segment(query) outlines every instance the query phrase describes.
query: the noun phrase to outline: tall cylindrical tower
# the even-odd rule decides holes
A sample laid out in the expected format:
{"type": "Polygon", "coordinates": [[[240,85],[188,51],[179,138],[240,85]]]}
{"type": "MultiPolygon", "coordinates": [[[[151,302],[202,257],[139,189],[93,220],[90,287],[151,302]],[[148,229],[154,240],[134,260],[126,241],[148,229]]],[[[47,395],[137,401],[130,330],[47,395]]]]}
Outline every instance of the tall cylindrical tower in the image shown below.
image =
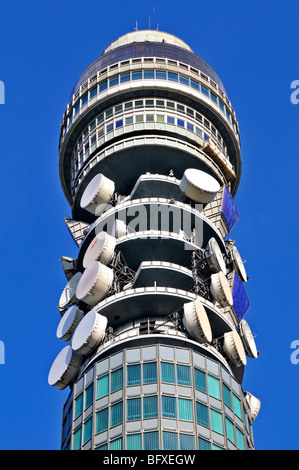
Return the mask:
{"type": "Polygon", "coordinates": [[[60,297],[57,336],[61,341],[61,351],[53,362],[49,374],[49,383],[61,390],[70,388],[63,412],[62,449],[142,449],[146,450],[253,449],[252,423],[259,411],[260,401],[241,387],[246,359],[258,356],[253,334],[244,317],[250,307],[244,284],[248,280],[243,261],[229,233],[240,217],[233,199],[240,181],[241,163],[239,131],[237,119],[222,82],[212,68],[192,51],[188,45],[173,35],[158,31],[146,30],[129,33],[117,39],[83,73],[75,85],[62,120],[59,144],[59,165],[61,185],[73,212],[65,221],[78,247],[78,257],[74,259],[64,256],[60,259],[66,276],[66,285],[60,297]]]}

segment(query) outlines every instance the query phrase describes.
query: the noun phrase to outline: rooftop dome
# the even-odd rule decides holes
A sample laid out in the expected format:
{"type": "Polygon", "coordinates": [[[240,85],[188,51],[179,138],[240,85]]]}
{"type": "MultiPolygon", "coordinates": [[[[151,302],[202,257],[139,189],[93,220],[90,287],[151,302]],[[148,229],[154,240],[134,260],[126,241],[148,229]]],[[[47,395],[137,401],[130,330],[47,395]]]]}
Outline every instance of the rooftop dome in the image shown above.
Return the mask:
{"type": "Polygon", "coordinates": [[[156,30],[141,30],[128,33],[120,37],[114,41],[105,49],[103,53],[108,52],[118,47],[136,42],[157,42],[170,44],[184,48],[191,52],[193,52],[191,48],[183,41],[179,38],[169,33],[164,32],[156,30]]]}

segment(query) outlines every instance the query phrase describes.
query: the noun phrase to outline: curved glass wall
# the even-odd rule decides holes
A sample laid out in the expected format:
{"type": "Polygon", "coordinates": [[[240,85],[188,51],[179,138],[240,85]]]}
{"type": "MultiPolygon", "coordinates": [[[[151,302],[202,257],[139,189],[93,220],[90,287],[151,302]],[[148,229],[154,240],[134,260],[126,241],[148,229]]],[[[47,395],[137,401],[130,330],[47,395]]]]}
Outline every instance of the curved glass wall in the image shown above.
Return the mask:
{"type": "Polygon", "coordinates": [[[146,42],[144,43],[133,43],[119,47],[103,54],[92,63],[82,74],[77,81],[72,91],[73,95],[84,82],[98,71],[116,62],[139,57],[158,57],[171,59],[179,61],[201,70],[203,72],[213,79],[221,89],[225,92],[224,86],[218,75],[215,72],[205,61],[192,52],[180,47],[174,45],[163,43],[146,42]]]}
{"type": "Polygon", "coordinates": [[[74,147],[72,159],[72,178],[75,179],[84,164],[95,150],[119,135],[123,135],[124,133],[149,128],[159,130],[166,130],[188,138],[197,141],[200,146],[206,141],[211,140],[215,146],[219,149],[218,155],[222,155],[224,164],[226,164],[233,174],[234,170],[228,156],[227,147],[223,138],[214,125],[207,118],[190,107],[181,104],[172,100],[166,100],[155,98],[126,101],[108,109],[104,112],[99,113],[84,130],[79,137],[74,147]]]}
{"type": "Polygon", "coordinates": [[[124,349],[101,359],[101,355],[74,385],[74,393],[70,394],[64,409],[62,449],[77,449],[177,450],[253,449],[252,431],[241,386],[222,365],[190,348],[172,346],[161,344],[124,349]]]}
{"type": "Polygon", "coordinates": [[[117,85],[128,82],[132,82],[140,80],[145,84],[144,81],[151,80],[163,80],[187,86],[195,90],[207,98],[220,109],[224,116],[237,133],[237,128],[229,108],[223,99],[219,98],[216,93],[212,91],[208,85],[206,86],[199,81],[191,78],[186,74],[177,73],[166,70],[146,69],[142,69],[132,71],[128,70],[127,72],[114,75],[104,80],[97,84],[75,101],[68,112],[67,123],[62,132],[62,137],[64,137],[66,133],[79,114],[79,111],[85,108],[90,102],[94,98],[107,90],[112,88],[117,85]]]}

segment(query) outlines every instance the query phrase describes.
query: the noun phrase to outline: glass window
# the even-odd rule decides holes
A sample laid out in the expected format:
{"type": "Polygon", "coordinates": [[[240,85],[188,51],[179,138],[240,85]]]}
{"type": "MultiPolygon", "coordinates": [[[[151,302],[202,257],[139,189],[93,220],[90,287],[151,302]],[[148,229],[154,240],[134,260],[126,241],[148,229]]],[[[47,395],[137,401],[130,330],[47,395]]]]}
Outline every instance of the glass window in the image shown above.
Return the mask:
{"type": "Polygon", "coordinates": [[[183,113],[185,112],[185,107],[183,105],[177,104],[177,110],[183,113]]]}
{"type": "Polygon", "coordinates": [[[210,450],[210,442],[205,439],[204,439],[200,437],[198,437],[198,449],[201,450],[210,450]]]}
{"type": "Polygon", "coordinates": [[[143,106],[143,100],[138,100],[134,102],[134,107],[137,108],[142,108],[143,106]]]}
{"type": "Polygon", "coordinates": [[[233,443],[235,443],[234,428],[234,426],[232,422],[226,417],[225,420],[226,430],[227,438],[233,443]]]}
{"type": "Polygon", "coordinates": [[[143,418],[145,419],[150,418],[154,418],[158,416],[158,397],[156,396],[145,396],[143,399],[143,418]]]}
{"type": "Polygon", "coordinates": [[[173,72],[168,72],[168,80],[178,82],[178,74],[172,73],[173,72]]]}
{"type": "Polygon", "coordinates": [[[174,124],[174,117],[168,116],[167,117],[167,123],[170,124],[174,124]]]}
{"type": "Polygon", "coordinates": [[[242,432],[237,428],[236,429],[236,436],[237,448],[240,450],[245,450],[244,440],[244,436],[242,432]]]}
{"type": "Polygon", "coordinates": [[[162,395],[162,415],[163,417],[172,418],[176,418],[176,401],[175,397],[167,396],[162,395]]]}
{"type": "Polygon", "coordinates": [[[122,437],[115,439],[112,441],[110,441],[110,450],[122,450],[122,437]]]}
{"type": "Polygon", "coordinates": [[[92,434],[92,417],[90,417],[84,424],[84,439],[83,443],[85,444],[90,438],[91,440],[92,434]]]}
{"type": "Polygon", "coordinates": [[[175,104],[172,102],[167,101],[167,108],[172,109],[176,108],[175,107],[175,104]]]}
{"type": "Polygon", "coordinates": [[[148,363],[144,363],[143,366],[143,383],[145,384],[155,382],[157,381],[157,363],[155,362],[150,362],[148,363]]]}
{"type": "Polygon", "coordinates": [[[159,79],[166,80],[167,76],[166,78],[166,71],[160,71],[156,70],[156,79],[159,79]]]}
{"type": "Polygon", "coordinates": [[[209,97],[209,89],[208,89],[202,85],[201,86],[201,92],[205,95],[209,97]]]}
{"type": "Polygon", "coordinates": [[[113,131],[113,124],[114,123],[110,124],[106,127],[106,132],[108,133],[112,131],[113,131]]]}
{"type": "Polygon", "coordinates": [[[98,129],[98,136],[97,138],[99,139],[103,137],[104,135],[104,127],[102,127],[98,129]]]}
{"type": "Polygon", "coordinates": [[[122,127],[123,125],[123,120],[122,119],[117,121],[116,121],[115,125],[116,129],[122,127]]]}
{"type": "Polygon", "coordinates": [[[223,434],[223,427],[222,418],[222,414],[217,411],[213,409],[211,409],[210,412],[211,422],[211,426],[212,430],[221,434],[223,434]]]}
{"type": "Polygon", "coordinates": [[[133,102],[129,102],[125,103],[125,110],[131,110],[133,107],[133,102]]]}
{"type": "Polygon", "coordinates": [[[120,83],[121,83],[125,82],[130,81],[130,73],[123,73],[125,74],[121,74],[120,77],[120,83]]]}
{"type": "Polygon", "coordinates": [[[185,127],[185,123],[184,120],[178,119],[177,120],[177,125],[181,127],[185,127]]]}
{"type": "Polygon", "coordinates": [[[111,392],[113,392],[123,387],[123,369],[121,368],[116,370],[111,373],[111,392]]]}
{"type": "Polygon", "coordinates": [[[105,116],[106,114],[106,119],[107,119],[113,115],[113,108],[110,108],[110,109],[106,111],[105,116]]]}
{"type": "Polygon", "coordinates": [[[206,377],[204,372],[200,370],[195,368],[194,371],[194,376],[195,388],[204,392],[206,392],[206,377]]]}
{"type": "Polygon", "coordinates": [[[78,103],[75,108],[74,111],[75,115],[79,110],[80,106],[80,103],[78,103]]]}
{"type": "Polygon", "coordinates": [[[95,448],[95,450],[108,450],[108,444],[106,443],[104,444],[103,444],[95,448]]]}
{"type": "Polygon", "coordinates": [[[154,100],[152,99],[146,99],[145,102],[145,106],[148,107],[153,107],[154,105],[154,100]]]}
{"type": "Polygon", "coordinates": [[[233,395],[233,409],[235,414],[241,419],[242,419],[241,404],[240,400],[234,393],[233,395]]]}
{"type": "Polygon", "coordinates": [[[154,70],[144,70],[144,79],[154,79],[155,77],[154,70]]]}
{"type": "Polygon", "coordinates": [[[104,113],[101,113],[97,118],[97,122],[99,125],[102,121],[103,123],[104,117],[104,113]]]}
{"type": "Polygon", "coordinates": [[[163,443],[163,450],[177,450],[177,434],[172,432],[163,431],[162,433],[163,443]]]}
{"type": "Polygon", "coordinates": [[[127,117],[125,120],[126,125],[133,124],[133,116],[129,116],[131,117],[127,117]]]}
{"type": "Polygon", "coordinates": [[[157,122],[160,122],[164,123],[164,115],[157,115],[157,122]]]}
{"type": "Polygon", "coordinates": [[[179,419],[190,421],[193,421],[193,411],[192,400],[188,399],[180,398],[178,398],[178,415],[179,419]]]}
{"type": "Polygon", "coordinates": [[[204,120],[204,126],[209,129],[210,129],[210,122],[205,119],[204,120]]]}
{"type": "Polygon", "coordinates": [[[73,443],[73,449],[75,450],[79,450],[81,447],[82,432],[82,428],[80,427],[74,432],[73,443]]]}
{"type": "Polygon", "coordinates": [[[119,82],[119,78],[120,77],[116,76],[109,79],[109,87],[111,87],[117,85],[119,82]]]}
{"type": "Polygon", "coordinates": [[[200,90],[200,86],[199,83],[191,79],[191,87],[197,90],[200,90]]]}
{"type": "Polygon", "coordinates": [[[194,127],[191,123],[187,122],[187,129],[193,132],[194,132],[194,127]]]}
{"type": "Polygon", "coordinates": [[[127,419],[128,421],[137,420],[141,419],[141,399],[139,398],[135,398],[133,399],[128,399],[127,402],[127,419]]]}
{"type": "Polygon", "coordinates": [[[131,434],[127,436],[127,450],[142,450],[142,437],[140,433],[136,434],[131,434]]]}
{"type": "Polygon", "coordinates": [[[216,95],[212,92],[210,92],[211,97],[212,101],[216,103],[217,105],[218,103],[218,99],[216,95]]]}
{"type": "Polygon", "coordinates": [[[220,389],[219,380],[216,378],[210,375],[208,375],[208,391],[209,395],[215,398],[220,399],[220,389]]]}
{"type": "Polygon", "coordinates": [[[209,427],[208,408],[208,407],[201,403],[197,402],[196,403],[196,407],[197,423],[207,427],[209,427]]]}
{"type": "Polygon", "coordinates": [[[85,391],[85,410],[93,401],[93,384],[91,384],[85,391]]]}
{"type": "Polygon", "coordinates": [[[175,381],[175,374],[174,365],[173,363],[169,363],[161,362],[161,380],[162,382],[173,383],[174,385],[175,381]]]}
{"type": "Polygon", "coordinates": [[[84,106],[86,103],[88,99],[88,95],[86,93],[81,99],[81,106],[84,106]]]}
{"type": "Polygon", "coordinates": [[[165,106],[164,100],[156,100],[156,106],[160,108],[164,108],[165,106]]]}
{"type": "Polygon", "coordinates": [[[159,450],[159,440],[158,431],[153,431],[155,432],[148,432],[144,433],[144,450],[159,450]]]}
{"type": "Polygon", "coordinates": [[[137,385],[141,383],[141,368],[140,364],[136,364],[138,365],[133,365],[127,366],[127,385],[129,386],[133,385],[137,385]]]}
{"type": "Polygon", "coordinates": [[[143,122],[143,115],[137,115],[136,118],[136,123],[143,122]]]}
{"type": "Polygon", "coordinates": [[[202,131],[198,128],[196,126],[196,134],[201,137],[202,137],[202,131]]]}
{"type": "Polygon", "coordinates": [[[142,79],[142,71],[134,71],[136,72],[132,72],[132,80],[137,80],[142,79]]]}
{"type": "Polygon", "coordinates": [[[231,410],[232,408],[232,403],[230,390],[224,383],[223,385],[223,394],[224,402],[231,410]]]}
{"type": "Polygon", "coordinates": [[[122,105],[117,105],[119,106],[115,106],[114,110],[115,112],[115,114],[117,114],[121,113],[123,108],[122,105]]]}
{"type": "Polygon", "coordinates": [[[189,86],[189,78],[185,76],[181,75],[179,77],[180,84],[181,83],[189,86]]]}
{"type": "Polygon", "coordinates": [[[153,122],[154,120],[154,115],[152,114],[148,115],[146,115],[146,122],[153,122]]]}
{"type": "Polygon", "coordinates": [[[179,434],[180,450],[194,450],[194,437],[193,435],[185,434],[179,434]]]}
{"type": "Polygon", "coordinates": [[[122,423],[123,419],[123,405],[122,401],[111,406],[110,415],[110,426],[112,427],[122,423]]]}
{"type": "Polygon", "coordinates": [[[81,393],[75,400],[75,414],[74,418],[77,418],[83,411],[83,393],[81,393]]]}
{"type": "Polygon", "coordinates": [[[90,93],[90,99],[94,97],[97,93],[97,87],[95,87],[91,89],[89,93],[90,93]]]}
{"type": "Polygon", "coordinates": [[[216,443],[212,443],[212,450],[224,450],[223,447],[220,446],[215,444],[216,443]]]}
{"type": "Polygon", "coordinates": [[[178,364],[177,367],[177,383],[181,385],[191,385],[191,382],[190,367],[188,366],[178,364]]]}
{"type": "Polygon", "coordinates": [[[225,112],[225,108],[223,103],[219,98],[219,106],[223,112],[225,112]]]}
{"type": "Polygon", "coordinates": [[[96,433],[99,433],[108,429],[108,408],[106,408],[102,410],[96,413],[96,433]]]}
{"type": "Polygon", "coordinates": [[[104,81],[100,83],[99,86],[99,90],[100,92],[105,90],[106,88],[107,90],[107,83],[108,85],[107,81],[104,81]]]}

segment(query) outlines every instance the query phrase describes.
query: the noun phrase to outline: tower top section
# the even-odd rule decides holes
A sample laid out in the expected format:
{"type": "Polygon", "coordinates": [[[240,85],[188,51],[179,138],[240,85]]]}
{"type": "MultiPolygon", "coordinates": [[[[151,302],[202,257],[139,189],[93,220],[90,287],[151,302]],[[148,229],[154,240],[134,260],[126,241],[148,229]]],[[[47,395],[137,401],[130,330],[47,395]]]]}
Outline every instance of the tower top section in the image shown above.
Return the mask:
{"type": "Polygon", "coordinates": [[[194,52],[184,41],[177,37],[169,33],[156,30],[140,30],[128,33],[118,38],[114,41],[105,49],[103,53],[108,52],[118,47],[130,44],[136,42],[153,42],[171,44],[176,46],[181,47],[191,52],[194,52]]]}
{"type": "Polygon", "coordinates": [[[172,34],[155,30],[141,30],[128,33],[116,39],[105,49],[101,55],[88,66],[78,79],[73,88],[71,94],[71,98],[86,81],[96,73],[118,62],[136,58],[147,57],[155,57],[166,58],[186,64],[199,70],[213,80],[225,94],[227,94],[224,86],[220,78],[210,65],[201,58],[182,40],[172,34]]]}

